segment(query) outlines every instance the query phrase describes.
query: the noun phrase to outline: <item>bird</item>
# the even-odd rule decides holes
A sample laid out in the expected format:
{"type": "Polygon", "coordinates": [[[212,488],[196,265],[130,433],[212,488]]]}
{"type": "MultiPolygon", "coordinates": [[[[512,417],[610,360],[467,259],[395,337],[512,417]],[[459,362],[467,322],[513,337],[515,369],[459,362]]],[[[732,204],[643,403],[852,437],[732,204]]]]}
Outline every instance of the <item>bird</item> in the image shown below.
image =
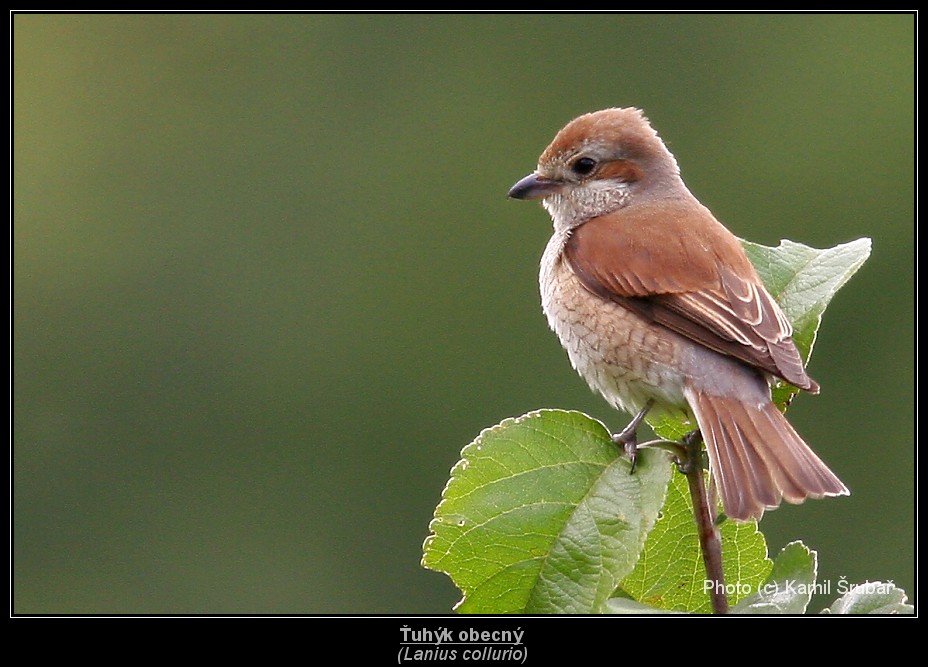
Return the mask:
{"type": "Polygon", "coordinates": [[[848,489],[797,432],[771,399],[771,384],[779,379],[815,395],[820,387],[809,375],[792,337],[792,325],[763,284],[739,241],[685,186],[676,159],[639,108],[609,108],[579,116],[562,128],[543,152],[534,171],[511,186],[509,198],[540,201],[552,219],[553,233],[541,257],[539,276],[542,310],[577,372],[614,407],[636,416],[618,438],[634,442],[634,431],[646,414],[675,416],[695,424],[705,444],[711,480],[728,518],[738,521],[757,520],[784,500],[795,505],[809,498],[849,495],[848,489]]]}

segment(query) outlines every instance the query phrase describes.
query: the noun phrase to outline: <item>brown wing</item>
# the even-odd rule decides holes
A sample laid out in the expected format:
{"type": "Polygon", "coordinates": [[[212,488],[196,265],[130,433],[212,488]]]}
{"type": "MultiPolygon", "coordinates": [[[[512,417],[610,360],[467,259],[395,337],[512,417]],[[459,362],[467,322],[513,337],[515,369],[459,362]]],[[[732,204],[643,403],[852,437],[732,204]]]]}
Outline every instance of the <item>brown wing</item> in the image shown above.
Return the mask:
{"type": "Polygon", "coordinates": [[[630,206],[612,214],[591,219],[573,231],[565,248],[565,255],[573,270],[587,288],[602,298],[612,300],[709,348],[734,357],[816,394],[819,387],[807,374],[792,338],[792,328],[777,304],[763,286],[737,239],[718,222],[708,210],[691,201],[676,200],[649,205],[646,212],[630,206]]]}

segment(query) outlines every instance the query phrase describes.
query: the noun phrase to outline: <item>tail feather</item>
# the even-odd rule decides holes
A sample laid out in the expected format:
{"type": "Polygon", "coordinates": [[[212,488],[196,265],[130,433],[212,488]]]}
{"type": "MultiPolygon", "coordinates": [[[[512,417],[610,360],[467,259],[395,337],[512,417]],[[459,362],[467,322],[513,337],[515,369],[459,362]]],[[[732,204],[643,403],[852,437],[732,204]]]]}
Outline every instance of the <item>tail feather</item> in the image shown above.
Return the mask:
{"type": "Polygon", "coordinates": [[[809,497],[815,498],[849,494],[847,488],[802,439],[772,402],[768,401],[758,406],[737,397],[718,396],[693,390],[686,392],[706,444],[711,471],[728,516],[737,520],[759,519],[765,510],[777,507],[783,499],[791,503],[800,503],[809,497]]]}
{"type": "Polygon", "coordinates": [[[704,437],[707,443],[713,442],[708,448],[710,460],[717,459],[718,465],[713,465],[714,474],[728,513],[733,516],[749,515],[755,507],[777,502],[776,494],[772,491],[775,487],[766,463],[761,459],[739,431],[721,419],[716,418],[709,422],[710,437],[704,437]],[[734,446],[726,447],[714,446],[721,442],[731,442],[734,446]]]}

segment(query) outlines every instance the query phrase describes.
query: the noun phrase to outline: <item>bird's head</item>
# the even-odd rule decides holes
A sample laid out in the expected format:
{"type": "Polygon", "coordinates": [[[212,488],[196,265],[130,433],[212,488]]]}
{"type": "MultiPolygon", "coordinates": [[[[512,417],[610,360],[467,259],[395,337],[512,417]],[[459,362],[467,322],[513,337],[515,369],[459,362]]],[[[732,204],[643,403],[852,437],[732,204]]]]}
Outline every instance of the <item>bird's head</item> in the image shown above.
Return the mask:
{"type": "Polygon", "coordinates": [[[591,218],[610,213],[631,203],[637,198],[671,193],[682,186],[676,161],[640,110],[633,108],[612,108],[583,115],[568,123],[556,136],[540,157],[535,171],[517,182],[509,191],[509,197],[519,199],[540,199],[552,218],[556,228],[569,230],[591,218]]]}

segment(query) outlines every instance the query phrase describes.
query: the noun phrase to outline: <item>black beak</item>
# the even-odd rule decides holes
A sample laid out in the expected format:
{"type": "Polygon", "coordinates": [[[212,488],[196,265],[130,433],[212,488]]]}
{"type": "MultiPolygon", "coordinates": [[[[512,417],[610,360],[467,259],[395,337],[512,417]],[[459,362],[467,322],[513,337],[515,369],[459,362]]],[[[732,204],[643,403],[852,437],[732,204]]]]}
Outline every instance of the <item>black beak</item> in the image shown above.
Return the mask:
{"type": "Polygon", "coordinates": [[[532,173],[518,181],[508,192],[508,197],[511,198],[524,200],[539,199],[546,197],[559,191],[563,184],[559,181],[545,178],[536,173],[532,173]]]}

